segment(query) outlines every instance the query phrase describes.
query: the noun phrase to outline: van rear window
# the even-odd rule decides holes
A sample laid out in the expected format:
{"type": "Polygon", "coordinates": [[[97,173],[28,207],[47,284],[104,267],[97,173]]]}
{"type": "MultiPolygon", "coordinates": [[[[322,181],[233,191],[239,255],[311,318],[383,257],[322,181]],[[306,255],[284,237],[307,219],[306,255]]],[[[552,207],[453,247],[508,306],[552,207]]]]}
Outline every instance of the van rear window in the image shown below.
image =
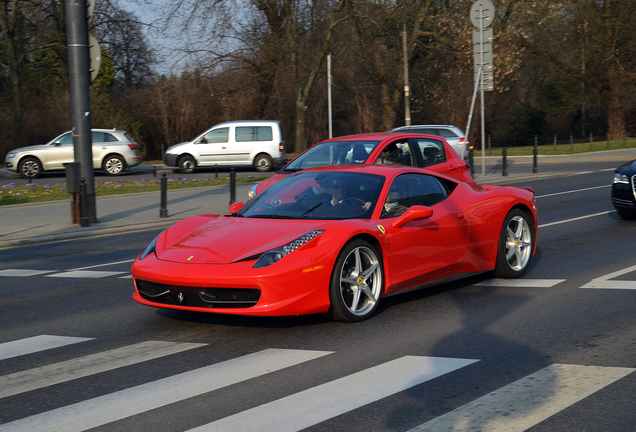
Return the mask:
{"type": "Polygon", "coordinates": [[[261,141],[270,141],[273,139],[272,130],[271,126],[261,126],[257,127],[236,127],[236,142],[261,141]]]}

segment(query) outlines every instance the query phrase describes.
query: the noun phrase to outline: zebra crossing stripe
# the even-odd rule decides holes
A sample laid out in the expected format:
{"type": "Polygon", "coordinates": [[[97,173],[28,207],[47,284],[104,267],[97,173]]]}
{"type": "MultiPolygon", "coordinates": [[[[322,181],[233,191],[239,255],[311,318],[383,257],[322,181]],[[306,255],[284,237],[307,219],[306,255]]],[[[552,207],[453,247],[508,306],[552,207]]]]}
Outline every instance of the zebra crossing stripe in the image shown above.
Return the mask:
{"type": "Polygon", "coordinates": [[[11,358],[34,353],[77,343],[92,340],[92,338],[69,337],[61,336],[41,335],[33,337],[9,342],[0,344],[0,360],[11,358]]]}
{"type": "Polygon", "coordinates": [[[176,375],[50,411],[1,425],[2,432],[22,431],[27,432],[45,431],[50,432],[58,431],[63,432],[82,431],[99,426],[221,388],[321,357],[333,353],[324,351],[277,349],[269,349],[176,375]]]}
{"type": "Polygon", "coordinates": [[[115,349],[67,361],[41,367],[0,377],[0,398],[2,398],[88,376],[99,373],[139,363],[153,359],[200,347],[207,344],[148,341],[142,343],[115,349]]]}
{"type": "Polygon", "coordinates": [[[412,429],[408,432],[445,432],[474,430],[484,432],[522,432],[610,384],[633,372],[634,368],[606,367],[554,364],[497,390],[457,409],[412,429]]]}
{"type": "Polygon", "coordinates": [[[275,401],[242,412],[191,430],[188,432],[205,432],[220,431],[225,432],[268,431],[287,432],[298,431],[425,382],[478,361],[469,359],[406,356],[397,359],[275,401]]]}
{"type": "Polygon", "coordinates": [[[636,271],[636,266],[632,266],[594,279],[580,288],[612,289],[636,289],[636,281],[622,280],[615,280],[614,278],[636,271]]]}

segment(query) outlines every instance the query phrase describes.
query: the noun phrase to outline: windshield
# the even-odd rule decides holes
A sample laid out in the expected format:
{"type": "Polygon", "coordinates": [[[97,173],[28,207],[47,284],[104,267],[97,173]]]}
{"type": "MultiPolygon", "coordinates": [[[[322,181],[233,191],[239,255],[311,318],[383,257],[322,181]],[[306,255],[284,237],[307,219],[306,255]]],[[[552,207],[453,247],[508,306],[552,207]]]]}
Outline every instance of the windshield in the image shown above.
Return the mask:
{"type": "Polygon", "coordinates": [[[287,177],[275,183],[246,204],[235,216],[241,217],[283,219],[304,219],[335,220],[359,218],[366,219],[370,218],[383,186],[386,177],[371,174],[336,171],[320,171],[318,172],[304,172],[287,177]]]}
{"type": "Polygon", "coordinates": [[[356,164],[363,164],[368,158],[380,141],[330,141],[317,144],[291,162],[284,170],[286,172],[294,172],[310,168],[327,165],[356,164]]]}

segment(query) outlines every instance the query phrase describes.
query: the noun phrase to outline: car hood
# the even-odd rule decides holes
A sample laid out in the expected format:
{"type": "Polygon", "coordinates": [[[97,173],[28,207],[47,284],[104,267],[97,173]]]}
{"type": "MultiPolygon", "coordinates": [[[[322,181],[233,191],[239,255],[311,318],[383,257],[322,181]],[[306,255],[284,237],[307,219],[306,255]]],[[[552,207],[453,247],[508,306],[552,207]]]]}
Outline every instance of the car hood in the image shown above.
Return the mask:
{"type": "Polygon", "coordinates": [[[188,145],[192,144],[192,141],[188,141],[180,143],[171,146],[166,150],[168,150],[172,151],[177,150],[188,145]]]}
{"type": "Polygon", "coordinates": [[[312,230],[333,222],[322,221],[261,219],[234,217],[219,215],[202,215],[192,217],[184,220],[164,232],[157,241],[156,252],[158,259],[166,261],[195,264],[199,263],[222,264],[239,261],[283,245],[303,235],[312,230]]]}
{"type": "Polygon", "coordinates": [[[42,144],[44,145],[35,145],[24,147],[19,148],[11,150],[10,152],[28,152],[41,151],[49,149],[51,146],[42,144]]]}

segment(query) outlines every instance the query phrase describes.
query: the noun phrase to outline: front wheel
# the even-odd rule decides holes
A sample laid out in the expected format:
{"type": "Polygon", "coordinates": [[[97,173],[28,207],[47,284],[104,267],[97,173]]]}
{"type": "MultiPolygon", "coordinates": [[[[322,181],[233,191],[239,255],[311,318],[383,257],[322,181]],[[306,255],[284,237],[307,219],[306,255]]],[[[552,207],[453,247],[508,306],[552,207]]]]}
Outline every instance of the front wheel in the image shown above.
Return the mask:
{"type": "Polygon", "coordinates": [[[126,169],[126,164],[124,160],[120,157],[115,155],[111,155],[104,159],[103,164],[103,170],[109,175],[117,175],[122,173],[126,169]]]}
{"type": "Polygon", "coordinates": [[[369,318],[377,309],[384,285],[384,277],[382,264],[379,254],[373,246],[364,240],[355,240],[344,247],[338,256],[332,274],[330,286],[330,295],[331,305],[328,313],[332,318],[339,321],[356,322],[369,318]]]}
{"type": "Polygon", "coordinates": [[[495,272],[495,277],[508,278],[517,278],[522,276],[528,269],[533,252],[536,238],[533,226],[533,222],[528,214],[518,209],[513,209],[506,217],[501,230],[495,272]]]}
{"type": "Polygon", "coordinates": [[[29,179],[34,179],[38,177],[42,171],[42,168],[39,160],[33,157],[26,157],[20,162],[19,169],[19,173],[22,178],[29,179]]]}
{"type": "Polygon", "coordinates": [[[272,158],[267,154],[258,154],[254,161],[254,166],[257,171],[261,172],[265,172],[269,171],[272,167],[272,158]]]}
{"type": "Polygon", "coordinates": [[[186,174],[190,174],[194,172],[196,166],[196,162],[192,156],[185,156],[180,159],[179,164],[179,171],[182,173],[186,174]]]}

